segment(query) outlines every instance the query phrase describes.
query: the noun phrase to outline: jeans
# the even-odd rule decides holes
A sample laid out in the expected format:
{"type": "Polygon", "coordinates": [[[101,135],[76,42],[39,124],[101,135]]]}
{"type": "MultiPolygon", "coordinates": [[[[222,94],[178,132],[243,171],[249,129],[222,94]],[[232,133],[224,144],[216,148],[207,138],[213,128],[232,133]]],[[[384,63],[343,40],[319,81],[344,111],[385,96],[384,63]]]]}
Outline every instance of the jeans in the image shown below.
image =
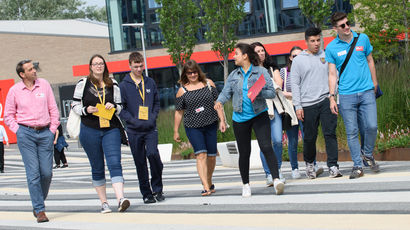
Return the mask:
{"type": "Polygon", "coordinates": [[[0,142],[0,171],[3,171],[4,169],[4,143],[2,142],[0,142]]]}
{"type": "Polygon", "coordinates": [[[298,169],[297,149],[298,145],[298,141],[299,126],[300,125],[292,126],[292,127],[286,131],[288,139],[288,153],[291,166],[292,170],[297,169],[298,169]]]}
{"type": "Polygon", "coordinates": [[[207,156],[216,156],[217,154],[217,131],[218,123],[216,122],[214,123],[203,127],[197,128],[191,128],[185,127],[186,134],[190,142],[193,147],[195,155],[199,154],[200,153],[207,153],[207,156]]]}
{"type": "Polygon", "coordinates": [[[89,160],[91,166],[92,176],[92,182],[94,186],[102,186],[106,184],[105,174],[105,170],[104,155],[110,174],[112,184],[117,183],[124,182],[122,171],[121,160],[121,142],[120,131],[118,128],[106,129],[96,129],[86,126],[81,123],[81,126],[79,138],[82,145],[86,153],[89,160]]]}
{"type": "Polygon", "coordinates": [[[36,130],[20,125],[20,126],[16,134],[18,147],[24,163],[26,174],[28,187],[33,208],[36,213],[38,213],[45,210],[45,206],[44,202],[47,196],[52,178],[53,154],[53,146],[54,134],[47,128],[40,130],[36,130]]]}
{"type": "Polygon", "coordinates": [[[343,118],[347,136],[347,140],[354,166],[362,167],[362,161],[360,156],[361,148],[362,148],[366,156],[373,157],[373,151],[377,135],[377,109],[375,95],[373,90],[369,90],[367,91],[349,95],[339,95],[340,100],[339,110],[343,118]],[[358,137],[359,129],[361,130],[362,136],[362,147],[359,142],[358,137]]]}
{"type": "MultiPolygon", "coordinates": [[[[281,116],[277,111],[275,107],[274,109],[274,119],[270,120],[271,136],[274,151],[276,158],[278,162],[278,167],[280,170],[282,163],[282,120],[281,116]]],[[[260,151],[260,156],[262,164],[264,170],[266,175],[271,174],[267,163],[263,153],[264,152],[260,151]]]]}
{"type": "Polygon", "coordinates": [[[323,99],[325,100],[311,106],[303,107],[304,113],[304,120],[303,124],[304,128],[304,158],[305,162],[310,163],[314,163],[316,156],[316,143],[318,131],[319,121],[320,121],[325,142],[327,157],[327,165],[329,168],[333,166],[338,167],[337,160],[338,162],[338,145],[336,135],[337,119],[337,115],[331,113],[330,106],[330,102],[328,98],[323,99]]]}
{"type": "Polygon", "coordinates": [[[257,116],[245,122],[240,122],[240,123],[233,121],[233,127],[235,136],[237,143],[239,154],[239,167],[242,180],[243,184],[249,183],[249,160],[251,152],[251,134],[252,129],[254,130],[259,146],[263,153],[267,161],[268,166],[273,178],[279,178],[279,174],[277,162],[272,146],[271,140],[270,133],[269,117],[267,112],[263,112],[257,116]]]}
{"type": "Polygon", "coordinates": [[[131,150],[136,168],[139,183],[139,187],[143,198],[152,197],[152,192],[157,193],[161,193],[163,190],[162,175],[163,169],[163,165],[159,153],[157,146],[158,146],[158,130],[153,130],[149,132],[139,133],[132,133],[128,132],[128,136],[131,150]],[[149,174],[147,164],[147,157],[149,162],[151,175],[151,184],[149,178],[149,174]]]}

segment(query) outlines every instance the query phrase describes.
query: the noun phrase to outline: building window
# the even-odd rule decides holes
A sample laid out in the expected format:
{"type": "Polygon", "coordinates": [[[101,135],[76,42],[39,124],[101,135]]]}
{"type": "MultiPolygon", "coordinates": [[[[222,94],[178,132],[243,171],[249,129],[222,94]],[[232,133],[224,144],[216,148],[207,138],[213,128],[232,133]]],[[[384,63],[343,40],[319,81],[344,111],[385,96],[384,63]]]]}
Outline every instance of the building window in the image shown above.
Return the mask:
{"type": "MultiPolygon", "coordinates": [[[[109,0],[107,4],[108,24],[109,28],[111,52],[123,51],[127,51],[131,49],[140,49],[142,46],[139,30],[131,27],[123,27],[122,24],[127,23],[144,23],[145,46],[147,49],[156,48],[161,48],[163,39],[159,26],[159,16],[156,11],[161,5],[154,0],[109,0]]],[[[260,36],[272,35],[276,33],[283,33],[300,32],[310,26],[298,7],[298,0],[247,0],[244,5],[245,17],[242,23],[237,27],[237,35],[241,38],[246,38],[260,36]]],[[[351,12],[352,7],[349,0],[336,0],[332,11],[338,11],[351,12]]],[[[204,35],[207,25],[203,25],[195,35],[200,43],[206,42],[204,35]]],[[[200,0],[193,0],[199,3],[200,0]]]]}

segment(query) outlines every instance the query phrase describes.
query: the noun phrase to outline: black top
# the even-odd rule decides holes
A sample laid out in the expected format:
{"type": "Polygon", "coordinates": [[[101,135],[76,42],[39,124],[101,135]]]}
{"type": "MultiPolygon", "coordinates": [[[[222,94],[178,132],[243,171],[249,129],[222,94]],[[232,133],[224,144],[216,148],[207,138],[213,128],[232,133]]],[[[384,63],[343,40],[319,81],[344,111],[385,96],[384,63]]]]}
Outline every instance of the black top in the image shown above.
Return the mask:
{"type": "Polygon", "coordinates": [[[59,132],[58,137],[63,136],[63,134],[62,125],[60,124],[57,129],[58,129],[59,132]]]}
{"type": "MultiPolygon", "coordinates": [[[[96,106],[97,103],[101,103],[97,93],[96,89],[93,84],[89,81],[87,79],[86,84],[84,90],[82,101],[84,107],[92,106],[96,106]]],[[[100,129],[99,117],[94,115],[87,112],[87,116],[81,116],[81,122],[85,125],[91,128],[100,129]]],[[[115,105],[113,97],[113,88],[112,86],[110,87],[105,87],[105,103],[109,102],[115,105]]],[[[113,115],[112,119],[110,121],[110,127],[106,128],[102,129],[120,128],[121,125],[117,117],[118,116],[113,115]]],[[[103,88],[98,88],[99,93],[101,97],[102,100],[103,98],[103,88]]]]}
{"type": "Polygon", "coordinates": [[[216,87],[211,87],[211,91],[208,86],[195,90],[189,91],[184,87],[182,86],[185,92],[181,97],[176,98],[176,110],[184,110],[184,126],[191,128],[198,128],[206,126],[212,124],[218,120],[218,116],[216,111],[214,108],[214,103],[218,97],[218,93],[216,87]]]}

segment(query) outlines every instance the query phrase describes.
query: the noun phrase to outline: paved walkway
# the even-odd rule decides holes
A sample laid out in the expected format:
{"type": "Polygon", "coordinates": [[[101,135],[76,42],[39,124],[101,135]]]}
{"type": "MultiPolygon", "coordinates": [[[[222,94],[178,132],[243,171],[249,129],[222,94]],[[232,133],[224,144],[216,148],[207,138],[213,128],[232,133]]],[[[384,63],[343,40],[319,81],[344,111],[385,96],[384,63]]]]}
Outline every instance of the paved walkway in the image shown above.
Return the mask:
{"type": "MultiPolygon", "coordinates": [[[[240,177],[238,169],[222,167],[218,158],[214,179],[217,192],[209,197],[200,197],[201,186],[197,174],[194,160],[176,161],[165,164],[163,177],[165,194],[167,198],[164,202],[147,205],[143,204],[139,191],[135,168],[129,150],[124,148],[123,163],[126,196],[131,200],[131,207],[124,213],[99,214],[100,206],[96,193],[91,185],[90,167],[84,152],[72,145],[67,153],[69,168],[54,170],[53,180],[46,204],[49,223],[37,224],[31,212],[32,208],[27,188],[24,169],[20,155],[15,146],[6,150],[6,174],[0,174],[0,229],[150,229],[154,230],[171,229],[229,230],[256,229],[378,229],[410,229],[410,162],[380,162],[382,171],[377,175],[366,169],[364,177],[356,180],[347,179],[351,169],[351,162],[342,162],[340,166],[341,171],[345,176],[334,179],[329,178],[327,171],[320,177],[314,180],[302,179],[292,180],[289,162],[285,162],[282,169],[287,179],[284,195],[276,196],[272,188],[266,188],[263,169],[251,170],[250,177],[252,192],[252,198],[242,198],[240,177]]],[[[112,188],[108,188],[109,203],[114,211],[117,205],[112,188]]],[[[301,171],[305,168],[300,161],[301,171]]],[[[319,165],[326,166],[323,161],[319,165]]]]}

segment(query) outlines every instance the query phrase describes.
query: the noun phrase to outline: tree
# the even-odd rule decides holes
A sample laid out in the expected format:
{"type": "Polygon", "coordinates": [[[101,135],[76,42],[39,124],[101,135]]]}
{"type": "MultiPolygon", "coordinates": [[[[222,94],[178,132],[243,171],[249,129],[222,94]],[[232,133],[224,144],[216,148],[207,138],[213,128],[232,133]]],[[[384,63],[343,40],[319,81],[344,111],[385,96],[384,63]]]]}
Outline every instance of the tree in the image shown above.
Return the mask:
{"type": "MultiPolygon", "coordinates": [[[[310,24],[311,24],[318,28],[322,28],[324,24],[325,24],[329,21],[329,17],[330,17],[332,13],[331,9],[335,2],[334,0],[299,0],[298,3],[303,15],[306,17],[310,24]]],[[[322,38],[321,41],[321,48],[324,49],[324,42],[322,38]]]]}
{"type": "Polygon", "coordinates": [[[399,37],[404,36],[403,42],[405,47],[405,55],[408,55],[408,30],[409,10],[410,2],[406,0],[380,0],[376,1],[368,0],[352,0],[352,4],[355,4],[354,15],[356,20],[364,30],[363,32],[368,35],[374,48],[373,55],[376,60],[385,59],[389,59],[398,55],[402,54],[403,50],[400,46],[399,37]]]}
{"type": "Polygon", "coordinates": [[[167,52],[171,55],[172,62],[176,65],[180,74],[181,74],[183,65],[191,56],[197,40],[195,35],[198,31],[200,26],[199,15],[199,7],[191,0],[157,0],[155,1],[163,6],[157,10],[160,17],[160,28],[165,40],[161,44],[167,48],[167,52]]]}
{"type": "Polygon", "coordinates": [[[228,56],[234,49],[234,47],[238,39],[235,34],[237,27],[244,17],[245,16],[244,7],[245,0],[203,0],[201,5],[204,12],[203,23],[207,25],[208,30],[205,34],[205,38],[212,44],[212,51],[217,52],[220,57],[223,58],[224,74],[224,79],[226,80],[228,76],[228,56]]]}
{"type": "Polygon", "coordinates": [[[54,19],[63,19],[86,18],[94,20],[107,21],[105,11],[105,6],[104,9],[100,9],[94,6],[85,8],[81,7],[86,3],[81,0],[0,0],[0,20],[21,20],[54,19]]]}

